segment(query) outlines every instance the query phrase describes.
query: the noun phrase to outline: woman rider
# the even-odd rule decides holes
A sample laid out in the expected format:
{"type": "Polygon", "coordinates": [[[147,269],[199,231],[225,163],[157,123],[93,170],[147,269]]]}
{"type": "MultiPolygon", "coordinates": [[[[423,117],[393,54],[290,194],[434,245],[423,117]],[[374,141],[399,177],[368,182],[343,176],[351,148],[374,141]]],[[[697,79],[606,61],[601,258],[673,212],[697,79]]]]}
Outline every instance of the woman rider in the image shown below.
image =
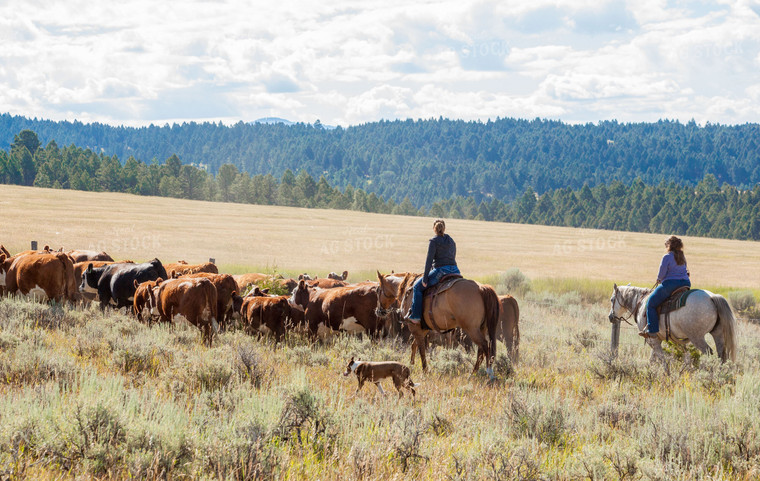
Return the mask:
{"type": "Polygon", "coordinates": [[[443,220],[437,219],[432,226],[436,236],[429,240],[427,257],[423,276],[416,281],[413,287],[413,298],[412,305],[406,319],[412,323],[419,324],[422,316],[423,304],[423,293],[425,288],[437,284],[444,275],[451,274],[460,274],[456,261],[456,245],[454,241],[445,231],[445,224],[443,220]]]}
{"type": "Polygon", "coordinates": [[[656,308],[671,296],[676,289],[684,286],[691,287],[685,256],[683,252],[683,243],[677,236],[670,236],[665,243],[667,253],[663,257],[661,262],[657,280],[659,284],[648,298],[646,307],[648,328],[638,334],[644,337],[656,338],[659,331],[659,315],[656,308]]]}

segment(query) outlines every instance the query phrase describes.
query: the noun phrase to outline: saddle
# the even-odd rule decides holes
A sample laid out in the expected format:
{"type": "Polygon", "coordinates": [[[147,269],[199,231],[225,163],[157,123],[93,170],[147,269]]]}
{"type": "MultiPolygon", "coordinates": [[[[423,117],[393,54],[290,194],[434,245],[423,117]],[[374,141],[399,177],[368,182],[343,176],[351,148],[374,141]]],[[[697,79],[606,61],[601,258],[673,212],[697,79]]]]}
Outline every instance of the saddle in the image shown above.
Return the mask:
{"type": "Polygon", "coordinates": [[[444,332],[437,325],[434,318],[432,310],[433,302],[436,296],[446,291],[459,281],[464,279],[462,275],[458,274],[447,274],[442,277],[438,283],[433,286],[426,288],[423,294],[423,305],[428,306],[427,315],[427,323],[426,320],[426,316],[422,315],[423,319],[421,321],[423,328],[427,328],[439,332],[444,332]]]}
{"type": "Polygon", "coordinates": [[[685,286],[677,289],[672,293],[670,297],[663,302],[657,309],[658,314],[662,315],[666,315],[684,306],[688,297],[694,291],[685,286]]]}

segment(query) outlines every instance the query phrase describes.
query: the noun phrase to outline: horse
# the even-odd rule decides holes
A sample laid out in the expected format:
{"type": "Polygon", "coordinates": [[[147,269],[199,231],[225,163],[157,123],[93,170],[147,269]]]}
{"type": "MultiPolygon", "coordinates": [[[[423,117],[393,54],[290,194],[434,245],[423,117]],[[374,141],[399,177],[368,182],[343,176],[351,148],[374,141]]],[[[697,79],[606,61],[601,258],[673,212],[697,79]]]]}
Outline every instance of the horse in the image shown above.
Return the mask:
{"type": "MultiPolygon", "coordinates": [[[[466,333],[478,348],[477,356],[473,371],[477,372],[482,360],[486,359],[487,372],[490,378],[494,379],[492,362],[496,354],[496,328],[499,321],[500,307],[499,300],[493,288],[467,279],[457,282],[446,290],[438,294],[433,300],[425,299],[423,318],[428,326],[432,324],[428,313],[432,311],[435,324],[442,332],[459,327],[466,333]]],[[[396,302],[404,313],[409,310],[412,299],[412,289],[414,282],[420,275],[406,274],[403,278],[384,276],[378,271],[377,273],[380,284],[377,290],[378,303],[376,313],[380,317],[387,317],[396,302]]],[[[423,328],[421,324],[409,323],[407,325],[414,339],[412,346],[412,357],[418,346],[423,370],[427,372],[426,348],[426,336],[432,330],[423,328]]]]}
{"type": "MultiPolygon", "coordinates": [[[[736,350],[736,321],[730,306],[724,297],[706,290],[695,290],[687,299],[684,307],[670,313],[670,340],[682,346],[690,342],[703,354],[712,352],[704,337],[709,332],[713,338],[719,355],[722,361],[730,360],[735,362],[736,350]]],[[[611,309],[608,319],[612,322],[634,318],[640,331],[646,328],[646,300],[653,290],[634,286],[619,286],[615,283],[611,299],[611,309]],[[628,312],[628,318],[622,317],[628,312]]],[[[661,316],[658,337],[645,340],[653,348],[651,360],[659,359],[664,361],[664,353],[660,343],[666,339],[666,327],[661,316]]]]}

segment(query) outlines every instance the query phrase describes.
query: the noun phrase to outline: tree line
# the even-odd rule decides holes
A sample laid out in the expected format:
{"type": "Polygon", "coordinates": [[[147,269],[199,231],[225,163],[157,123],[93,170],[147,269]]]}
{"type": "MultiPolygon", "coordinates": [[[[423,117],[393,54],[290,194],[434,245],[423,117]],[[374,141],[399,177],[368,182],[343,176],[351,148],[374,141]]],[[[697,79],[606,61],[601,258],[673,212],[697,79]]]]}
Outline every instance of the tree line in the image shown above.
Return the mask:
{"type": "Polygon", "coordinates": [[[75,190],[116,192],[211,201],[351,210],[367,212],[440,217],[670,234],[760,240],[760,184],[748,190],[720,183],[715,175],[708,174],[695,186],[681,185],[672,181],[649,186],[639,178],[627,184],[619,181],[593,186],[585,184],[579,189],[563,188],[550,190],[539,195],[530,186],[517,198],[509,203],[494,197],[478,200],[473,196],[456,195],[435,202],[428,208],[416,206],[407,196],[399,202],[348,184],[342,189],[335,187],[323,175],[316,179],[305,170],[285,170],[279,178],[269,174],[250,174],[229,163],[220,166],[215,176],[204,166],[184,164],[175,153],[161,163],[154,159],[146,163],[131,156],[122,164],[118,158],[75,146],[60,147],[52,140],[44,148],[34,132],[25,130],[14,136],[9,152],[0,149],[0,183],[75,190]]]}
{"type": "Polygon", "coordinates": [[[190,123],[135,128],[73,122],[54,122],[1,114],[0,119],[0,148],[9,149],[11,136],[24,129],[34,130],[45,145],[53,139],[63,145],[74,144],[123,159],[166,159],[176,154],[184,163],[202,167],[215,176],[226,163],[252,176],[270,174],[279,179],[288,171],[305,171],[316,179],[323,177],[333,186],[342,190],[350,186],[399,203],[408,198],[412,204],[429,208],[435,202],[462,196],[479,202],[494,199],[510,202],[522,195],[528,187],[541,194],[563,188],[579,190],[587,183],[591,188],[617,180],[629,184],[639,178],[648,185],[656,185],[663,181],[694,186],[710,173],[719,181],[747,190],[760,182],[760,124],[729,125],[685,123],[664,120],[653,123],[621,123],[614,121],[573,125],[557,121],[502,118],[486,122],[439,119],[376,122],[344,128],[326,129],[320,123],[284,125],[238,123],[228,126],[218,123],[190,123]]]}

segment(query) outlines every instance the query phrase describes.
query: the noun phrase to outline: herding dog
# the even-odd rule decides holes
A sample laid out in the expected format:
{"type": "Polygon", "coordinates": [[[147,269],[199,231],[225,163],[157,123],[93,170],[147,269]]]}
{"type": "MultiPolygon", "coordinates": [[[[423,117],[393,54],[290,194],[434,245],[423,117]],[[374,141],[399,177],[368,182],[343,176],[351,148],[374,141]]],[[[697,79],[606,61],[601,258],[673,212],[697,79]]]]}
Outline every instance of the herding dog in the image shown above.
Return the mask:
{"type": "Polygon", "coordinates": [[[399,397],[403,397],[402,387],[408,389],[414,397],[416,394],[414,388],[420,385],[414,383],[410,378],[410,369],[406,366],[396,362],[377,362],[355,361],[353,356],[347,366],[344,376],[348,376],[352,371],[356,373],[358,383],[357,394],[366,381],[374,383],[383,396],[384,392],[380,384],[381,380],[388,377],[392,378],[394,384],[399,393],[399,397]]]}

